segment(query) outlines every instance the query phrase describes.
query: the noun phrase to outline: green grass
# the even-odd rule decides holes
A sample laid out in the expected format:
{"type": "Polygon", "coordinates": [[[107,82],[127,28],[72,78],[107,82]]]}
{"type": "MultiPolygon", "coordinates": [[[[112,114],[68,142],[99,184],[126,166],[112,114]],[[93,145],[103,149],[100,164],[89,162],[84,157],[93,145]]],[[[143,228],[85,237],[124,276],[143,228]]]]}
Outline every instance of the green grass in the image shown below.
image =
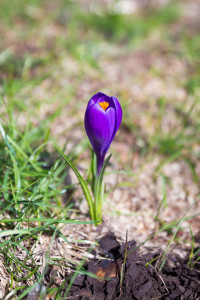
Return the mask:
{"type": "Polygon", "coordinates": [[[122,43],[120,42],[130,43],[140,41],[148,37],[151,32],[158,29],[161,30],[166,26],[175,20],[179,17],[179,12],[175,5],[169,5],[163,10],[149,10],[142,15],[123,15],[111,10],[111,12],[107,11],[100,15],[92,14],[86,15],[82,15],[80,19],[83,26],[87,28],[91,28],[104,36],[110,40],[116,43],[122,43]]]}
{"type": "MultiPolygon", "coordinates": [[[[0,192],[1,198],[0,205],[1,221],[0,219],[1,234],[0,253],[5,257],[5,267],[10,274],[12,279],[9,289],[17,292],[18,288],[13,288],[13,281],[18,287],[18,283],[26,283],[27,279],[42,281],[42,274],[38,271],[38,267],[33,258],[32,250],[38,241],[39,237],[43,234],[59,236],[67,240],[63,235],[58,228],[58,224],[84,224],[84,221],[80,221],[71,219],[70,215],[73,210],[71,205],[65,206],[62,199],[67,192],[74,188],[74,185],[70,184],[63,185],[68,174],[68,169],[65,163],[60,161],[56,153],[50,153],[48,149],[49,139],[48,121],[35,127],[29,120],[21,133],[18,129],[14,117],[14,107],[16,107],[16,102],[12,103],[11,97],[9,100],[9,106],[6,105],[3,96],[0,101],[8,115],[1,116],[0,132],[3,138],[0,145],[1,170],[0,183],[0,192]],[[16,257],[20,250],[24,252],[24,258],[22,261],[16,257]]],[[[64,260],[63,265],[69,265],[68,261],[64,260]]],[[[19,289],[26,289],[26,284],[19,289]]]]}
{"type": "MultiPolygon", "coordinates": [[[[33,251],[42,235],[52,236],[51,243],[60,236],[67,242],[70,242],[61,232],[64,224],[74,224],[74,229],[85,222],[78,212],[78,208],[73,206],[70,200],[78,187],[76,183],[65,183],[69,172],[66,164],[54,149],[53,144],[57,144],[77,164],[81,163],[84,156],[89,151],[83,128],[83,114],[88,98],[100,89],[116,96],[121,100],[123,109],[123,123],[116,140],[125,143],[123,135],[133,138],[134,143],[129,146],[127,157],[132,162],[133,154],[140,158],[140,165],[137,171],[133,170],[129,161],[120,164],[120,155],[113,147],[113,155],[119,162],[120,167],[119,176],[125,176],[122,181],[107,190],[107,195],[116,188],[128,189],[137,186],[139,175],[146,165],[156,157],[158,161],[152,180],[154,184],[160,178],[162,182],[162,198],[152,218],[158,227],[157,234],[165,229],[170,239],[165,254],[173,242],[182,242],[175,236],[180,227],[181,217],[171,221],[171,225],[162,220],[162,214],[169,206],[168,191],[174,182],[165,174],[164,168],[174,162],[184,162],[189,166],[194,183],[199,184],[198,161],[200,157],[199,145],[200,115],[200,78],[199,59],[200,41],[199,36],[195,31],[192,35],[182,26],[177,35],[173,28],[182,19],[180,2],[176,1],[159,10],[153,9],[140,12],[133,15],[123,15],[115,12],[113,8],[109,10],[102,6],[103,14],[86,11],[78,3],[67,1],[8,1],[1,1],[0,17],[5,41],[0,43],[0,204],[0,253],[4,258],[5,267],[11,279],[7,292],[20,300],[35,286],[28,287],[28,281],[42,284],[48,266],[62,266],[76,269],[75,275],[79,272],[84,272],[82,266],[84,259],[78,265],[76,260],[69,261],[65,259],[57,260],[51,256],[48,248],[46,256],[46,268],[41,273],[34,258],[33,251]],[[150,63],[145,73],[140,73],[140,60],[135,62],[134,72],[126,73],[127,78],[115,77],[113,73],[103,66],[110,63],[121,68],[129,68],[128,64],[123,64],[127,56],[133,57],[134,51],[144,52],[141,62],[157,55],[164,58],[172,57],[188,67],[182,77],[171,74],[170,78],[176,87],[184,90],[186,96],[181,102],[167,94],[156,97],[136,99],[131,87],[137,82],[142,91],[148,77],[165,81],[165,72],[150,63]],[[141,119],[147,120],[143,128],[141,119]],[[143,107],[139,111],[131,107],[143,107]],[[76,212],[77,219],[70,217],[76,212]],[[71,197],[64,200],[70,191],[71,197]],[[23,260],[18,254],[23,252],[23,260]]],[[[59,289],[50,282],[45,293],[53,295],[59,300],[66,291],[64,284],[70,282],[68,276],[59,289]]],[[[143,211],[120,211],[111,204],[107,215],[135,216],[143,211]]],[[[194,237],[191,228],[189,237],[192,247],[189,265],[193,266],[192,258],[196,255],[194,249],[194,237]]],[[[144,243],[155,235],[153,233],[144,243]]]]}

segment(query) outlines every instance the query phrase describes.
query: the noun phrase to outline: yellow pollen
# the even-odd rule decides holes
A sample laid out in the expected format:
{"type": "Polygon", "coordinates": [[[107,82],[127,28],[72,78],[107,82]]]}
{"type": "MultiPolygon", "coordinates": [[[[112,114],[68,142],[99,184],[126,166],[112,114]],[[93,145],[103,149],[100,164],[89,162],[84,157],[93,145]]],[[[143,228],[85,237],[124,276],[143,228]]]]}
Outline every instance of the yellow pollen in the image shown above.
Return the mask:
{"type": "Polygon", "coordinates": [[[106,110],[109,105],[109,103],[104,101],[105,102],[99,102],[99,104],[103,109],[105,112],[106,110]]]}

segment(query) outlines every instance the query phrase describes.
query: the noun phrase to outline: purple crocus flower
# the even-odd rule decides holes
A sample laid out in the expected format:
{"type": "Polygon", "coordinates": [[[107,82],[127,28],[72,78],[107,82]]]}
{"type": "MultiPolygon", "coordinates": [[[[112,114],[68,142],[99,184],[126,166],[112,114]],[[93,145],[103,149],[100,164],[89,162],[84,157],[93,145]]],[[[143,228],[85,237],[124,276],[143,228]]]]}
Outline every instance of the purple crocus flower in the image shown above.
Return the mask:
{"type": "Polygon", "coordinates": [[[84,121],[85,125],[85,129],[91,144],[97,157],[97,174],[99,175],[101,168],[103,164],[105,155],[108,150],[113,139],[116,133],[120,126],[122,118],[122,111],[121,106],[119,102],[116,98],[112,96],[110,97],[103,93],[100,92],[92,96],[88,103],[85,114],[85,119],[84,121]]]}

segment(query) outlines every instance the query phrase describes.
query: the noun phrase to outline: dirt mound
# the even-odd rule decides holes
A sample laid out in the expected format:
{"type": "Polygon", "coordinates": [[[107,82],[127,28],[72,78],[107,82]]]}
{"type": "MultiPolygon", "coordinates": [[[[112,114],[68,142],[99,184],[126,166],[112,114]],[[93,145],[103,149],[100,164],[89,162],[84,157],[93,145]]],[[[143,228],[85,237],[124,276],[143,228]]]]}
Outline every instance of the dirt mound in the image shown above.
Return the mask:
{"type": "Polygon", "coordinates": [[[113,235],[107,235],[99,241],[101,249],[105,254],[105,260],[94,260],[90,261],[86,268],[88,272],[95,274],[100,280],[86,275],[78,275],[75,280],[66,299],[74,299],[87,300],[91,299],[98,300],[111,300],[115,299],[122,300],[135,299],[139,300],[154,299],[200,299],[200,269],[198,263],[192,268],[189,268],[187,264],[188,260],[184,260],[178,257],[168,257],[161,271],[159,271],[160,259],[164,253],[161,252],[140,254],[136,248],[136,242],[133,240],[127,243],[120,245],[113,235]]]}

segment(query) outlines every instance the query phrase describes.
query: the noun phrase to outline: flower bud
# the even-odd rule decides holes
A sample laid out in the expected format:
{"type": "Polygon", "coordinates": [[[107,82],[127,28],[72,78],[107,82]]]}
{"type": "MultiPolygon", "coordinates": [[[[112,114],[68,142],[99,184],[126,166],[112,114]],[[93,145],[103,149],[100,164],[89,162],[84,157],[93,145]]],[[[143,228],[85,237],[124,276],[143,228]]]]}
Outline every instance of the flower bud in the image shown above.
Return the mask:
{"type": "Polygon", "coordinates": [[[122,111],[121,106],[118,100],[114,97],[110,97],[100,92],[93,96],[89,101],[86,109],[84,122],[85,124],[85,129],[91,144],[97,157],[97,173],[99,174],[104,161],[105,155],[109,148],[111,143],[114,138],[117,131],[121,123],[122,117],[122,111]]]}

